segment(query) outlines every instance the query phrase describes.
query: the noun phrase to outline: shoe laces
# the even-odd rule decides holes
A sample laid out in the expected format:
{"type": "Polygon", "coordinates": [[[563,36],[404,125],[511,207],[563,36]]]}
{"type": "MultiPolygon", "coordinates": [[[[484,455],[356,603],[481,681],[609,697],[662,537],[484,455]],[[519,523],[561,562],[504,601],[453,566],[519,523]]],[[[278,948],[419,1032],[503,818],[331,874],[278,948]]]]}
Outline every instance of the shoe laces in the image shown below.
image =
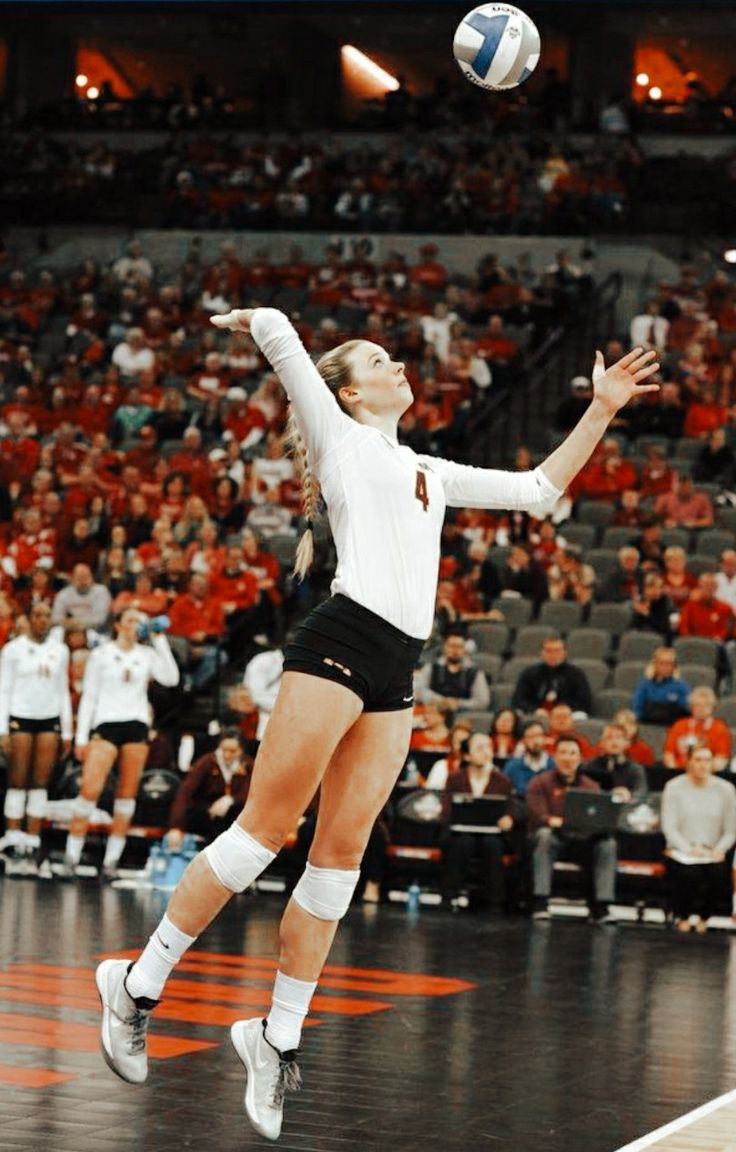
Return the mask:
{"type": "Polygon", "coordinates": [[[147,1028],[150,1013],[140,1008],[136,1005],[134,1012],[124,1021],[130,1030],[130,1034],[128,1046],[131,1054],[138,1054],[145,1049],[147,1028]]]}
{"type": "Polygon", "coordinates": [[[296,1059],[298,1053],[296,1049],[285,1053],[279,1053],[279,1064],[277,1077],[273,1092],[272,1101],[274,1107],[279,1108],[283,1105],[284,1097],[287,1091],[299,1091],[302,1083],[301,1074],[296,1059]]]}

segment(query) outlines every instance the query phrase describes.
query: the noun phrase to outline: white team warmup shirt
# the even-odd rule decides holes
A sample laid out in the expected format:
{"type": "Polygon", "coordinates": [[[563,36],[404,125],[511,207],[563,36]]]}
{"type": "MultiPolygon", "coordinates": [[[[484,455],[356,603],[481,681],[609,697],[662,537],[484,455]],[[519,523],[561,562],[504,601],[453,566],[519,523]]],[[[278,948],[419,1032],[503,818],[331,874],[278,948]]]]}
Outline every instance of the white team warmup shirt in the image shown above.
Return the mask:
{"type": "Polygon", "coordinates": [[[25,719],[40,720],[60,717],[62,739],[72,739],[72,710],[69,686],[69,649],[54,637],[48,637],[41,644],[24,635],[6,643],[0,654],[0,736],[9,734],[9,716],[25,719]]]}
{"type": "Polygon", "coordinates": [[[524,510],[541,517],[551,510],[560,494],[539,468],[525,474],[478,468],[427,455],[420,455],[375,428],[359,424],[343,412],[323,381],[288,319],[276,309],[258,308],[251,319],[251,335],[280,378],[290,400],[308,451],[310,466],[320,483],[339,559],[330,591],[344,594],[414,638],[426,639],[432,628],[439,568],[441,531],[446,506],[524,510]]]}
{"type": "Polygon", "coordinates": [[[261,740],[274,707],[280,686],[283,669],[284,655],[280,648],[254,655],[246,667],[243,682],[260,712],[256,734],[256,740],[261,740]]]}
{"type": "Polygon", "coordinates": [[[179,671],[165,635],[153,636],[150,646],[138,644],[126,651],[113,641],[109,641],[92,651],[87,661],[77,719],[76,744],[84,747],[89,741],[90,732],[101,724],[137,721],[149,724],[148,684],[152,678],[165,687],[175,687],[179,680],[179,671]]]}

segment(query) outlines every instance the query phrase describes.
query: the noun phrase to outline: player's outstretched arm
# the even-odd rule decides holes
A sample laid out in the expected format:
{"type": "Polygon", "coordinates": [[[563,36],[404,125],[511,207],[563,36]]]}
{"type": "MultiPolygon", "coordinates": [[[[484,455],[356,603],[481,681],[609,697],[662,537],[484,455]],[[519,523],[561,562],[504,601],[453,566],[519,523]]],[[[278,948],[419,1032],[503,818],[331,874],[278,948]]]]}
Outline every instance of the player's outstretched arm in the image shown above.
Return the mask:
{"type": "Polygon", "coordinates": [[[590,457],[618,411],[637,396],[659,390],[659,383],[645,383],[660,367],[655,360],[656,352],[635,348],[606,370],[601,351],[597,351],[593,372],[594,395],[590,405],[579,421],[566,438],[540,465],[547,479],[558,489],[565,490],[590,457]]]}

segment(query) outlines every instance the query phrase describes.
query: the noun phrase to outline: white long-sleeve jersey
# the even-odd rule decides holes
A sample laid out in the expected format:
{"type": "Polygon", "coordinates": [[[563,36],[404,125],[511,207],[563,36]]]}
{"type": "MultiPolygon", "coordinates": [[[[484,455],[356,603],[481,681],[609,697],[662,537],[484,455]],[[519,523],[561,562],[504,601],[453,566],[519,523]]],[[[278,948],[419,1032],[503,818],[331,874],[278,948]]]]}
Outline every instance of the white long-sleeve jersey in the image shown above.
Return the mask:
{"type": "Polygon", "coordinates": [[[154,679],[165,687],[175,687],[179,680],[179,671],[165,635],[152,637],[151,646],[138,644],[126,651],[113,641],[109,641],[92,651],[87,661],[77,719],[76,743],[81,746],[88,744],[90,732],[100,724],[132,721],[149,722],[149,705],[147,691],[150,679],[154,679]]]}
{"type": "Polygon", "coordinates": [[[288,319],[276,309],[258,308],[251,319],[251,334],[277,373],[291,401],[311,466],[320,484],[337,550],[337,567],[331,590],[353,599],[412,637],[426,639],[432,628],[439,567],[441,530],[446,506],[524,510],[541,517],[549,512],[560,494],[540,468],[522,473],[477,468],[414,452],[373,427],[360,424],[344,413],[320,376],[288,319]]]}
{"type": "Polygon", "coordinates": [[[0,654],[0,735],[7,735],[9,731],[9,717],[38,720],[60,717],[62,739],[72,739],[72,710],[69,686],[69,649],[52,636],[39,644],[26,636],[21,636],[5,644],[0,654]]]}
{"type": "Polygon", "coordinates": [[[269,717],[274,708],[280,685],[283,669],[284,655],[280,648],[254,655],[246,667],[243,681],[259,711],[259,718],[256,739],[262,739],[269,717]]]}

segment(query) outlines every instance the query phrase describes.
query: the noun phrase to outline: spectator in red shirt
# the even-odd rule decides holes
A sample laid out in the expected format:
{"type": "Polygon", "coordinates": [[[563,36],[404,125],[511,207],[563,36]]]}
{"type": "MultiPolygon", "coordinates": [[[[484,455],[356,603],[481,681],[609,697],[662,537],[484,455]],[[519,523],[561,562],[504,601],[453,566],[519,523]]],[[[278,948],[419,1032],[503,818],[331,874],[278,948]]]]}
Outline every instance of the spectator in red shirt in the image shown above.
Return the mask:
{"type": "Polygon", "coordinates": [[[735,618],[732,609],[725,603],[717,599],[717,577],[715,573],[705,572],[700,575],[697,586],[683,606],[681,611],[678,632],[683,636],[697,636],[711,638],[725,643],[733,637],[735,618]]]}
{"type": "Polygon", "coordinates": [[[683,547],[672,545],[666,548],[664,553],[663,591],[678,609],[684,604],[697,584],[697,578],[687,570],[687,555],[683,547]]]}
{"type": "Polygon", "coordinates": [[[572,737],[579,745],[583,759],[591,759],[593,752],[593,746],[585,736],[575,730],[574,715],[572,708],[566,704],[557,704],[549,710],[548,723],[548,728],[545,735],[545,750],[554,758],[559,741],[566,737],[572,737]]]}
{"type": "Polygon", "coordinates": [[[37,508],[31,507],[24,511],[21,518],[22,530],[8,545],[3,562],[3,569],[14,581],[27,576],[42,559],[53,567],[56,548],[56,534],[53,528],[43,526],[41,514],[37,508]]]}
{"type": "Polygon", "coordinates": [[[581,494],[590,499],[617,500],[623,490],[636,487],[638,481],[636,469],[632,463],[623,458],[617,441],[612,439],[604,441],[602,458],[587,471],[580,488],[581,494]]]}
{"type": "Polygon", "coordinates": [[[31,476],[38,464],[40,452],[40,446],[38,441],[27,435],[27,416],[19,412],[10,412],[7,417],[8,435],[0,441],[0,478],[6,483],[17,480],[25,480],[31,476]]]}
{"type": "Polygon", "coordinates": [[[190,579],[188,592],[176,596],[170,610],[172,647],[183,668],[183,686],[186,693],[195,693],[209,686],[217,674],[220,658],[220,643],[225,633],[225,621],[222,603],[209,595],[209,580],[204,574],[193,574],[190,579]]]}
{"type": "Polygon", "coordinates": [[[151,617],[167,613],[168,609],[168,596],[162,588],[155,587],[151,574],[144,571],[136,575],[133,589],[125,590],[119,593],[113,602],[112,607],[113,616],[117,616],[128,608],[134,608],[151,617]]]}
{"type": "Polygon", "coordinates": [[[688,475],[683,475],[678,478],[675,490],[657,497],[654,513],[662,521],[665,527],[684,527],[689,529],[711,527],[714,521],[712,502],[706,493],[694,489],[692,478],[688,475]]]}
{"type": "Polygon", "coordinates": [[[664,447],[657,444],[649,444],[645,450],[646,461],[641,470],[639,490],[641,497],[656,496],[668,493],[673,489],[676,480],[674,471],[668,466],[664,447]]]}
{"type": "Polygon", "coordinates": [[[74,520],[71,530],[62,541],[58,549],[56,567],[59,574],[69,580],[74,567],[78,564],[85,564],[94,571],[97,567],[100,549],[99,541],[91,531],[88,520],[84,517],[80,517],[74,520]]]}
{"type": "Polygon", "coordinates": [[[683,428],[683,432],[686,437],[706,439],[713,430],[724,427],[728,420],[728,410],[716,401],[715,391],[712,385],[704,384],[700,390],[700,395],[688,407],[683,428]]]}
{"type": "Polygon", "coordinates": [[[434,292],[444,289],[448,279],[448,270],[436,258],[439,252],[438,246],[432,242],[420,246],[420,261],[409,270],[409,278],[410,284],[422,287],[434,292]]]}
{"type": "Polygon", "coordinates": [[[688,701],[691,715],[679,719],[668,729],[663,751],[663,761],[666,768],[683,770],[686,766],[691,750],[696,747],[708,747],[714,757],[713,772],[721,772],[727,767],[731,757],[732,743],[730,730],[724,721],[714,716],[717,699],[713,690],[706,686],[698,686],[691,691],[688,701]]]}

